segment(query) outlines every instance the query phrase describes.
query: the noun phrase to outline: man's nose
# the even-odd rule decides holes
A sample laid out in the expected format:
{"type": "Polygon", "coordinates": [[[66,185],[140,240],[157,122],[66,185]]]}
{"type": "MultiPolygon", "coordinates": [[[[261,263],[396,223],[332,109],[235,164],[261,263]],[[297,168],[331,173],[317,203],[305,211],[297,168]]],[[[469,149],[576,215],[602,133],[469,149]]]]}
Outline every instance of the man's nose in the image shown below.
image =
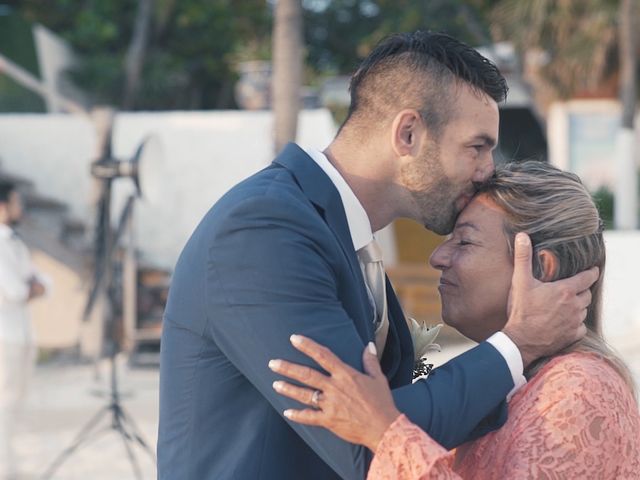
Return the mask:
{"type": "Polygon", "coordinates": [[[482,164],[476,171],[476,174],[474,180],[475,182],[484,183],[494,174],[495,170],[495,166],[492,153],[488,152],[485,156],[484,162],[482,164]]]}

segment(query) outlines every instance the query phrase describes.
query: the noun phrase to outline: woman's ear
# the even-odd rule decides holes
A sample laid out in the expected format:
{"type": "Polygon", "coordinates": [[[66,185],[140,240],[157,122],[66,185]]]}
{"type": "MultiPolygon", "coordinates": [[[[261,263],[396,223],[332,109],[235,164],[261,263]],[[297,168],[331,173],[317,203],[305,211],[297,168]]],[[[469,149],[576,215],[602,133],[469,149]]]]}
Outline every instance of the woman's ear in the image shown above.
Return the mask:
{"type": "Polygon", "coordinates": [[[538,252],[537,255],[541,271],[541,275],[539,280],[543,282],[547,282],[551,281],[556,277],[559,267],[559,263],[557,257],[549,250],[545,249],[538,252]]]}
{"type": "Polygon", "coordinates": [[[405,109],[397,114],[392,123],[392,145],[396,155],[400,157],[408,155],[414,155],[418,150],[419,137],[418,136],[421,131],[423,124],[421,116],[416,110],[410,109],[405,109]]]}

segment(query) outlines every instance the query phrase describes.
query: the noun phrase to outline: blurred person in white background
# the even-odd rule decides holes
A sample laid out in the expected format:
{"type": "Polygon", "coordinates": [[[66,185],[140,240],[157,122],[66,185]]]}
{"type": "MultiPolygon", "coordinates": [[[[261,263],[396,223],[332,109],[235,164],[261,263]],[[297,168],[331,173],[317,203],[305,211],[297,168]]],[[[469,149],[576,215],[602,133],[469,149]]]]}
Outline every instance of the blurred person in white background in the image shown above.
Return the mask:
{"type": "Polygon", "coordinates": [[[0,479],[13,478],[16,474],[16,464],[12,446],[12,442],[20,412],[26,400],[27,387],[36,359],[36,349],[31,327],[28,306],[30,301],[43,295],[46,291],[45,280],[37,273],[33,267],[28,249],[14,229],[21,219],[23,211],[20,195],[14,183],[0,180],[0,479]]]}

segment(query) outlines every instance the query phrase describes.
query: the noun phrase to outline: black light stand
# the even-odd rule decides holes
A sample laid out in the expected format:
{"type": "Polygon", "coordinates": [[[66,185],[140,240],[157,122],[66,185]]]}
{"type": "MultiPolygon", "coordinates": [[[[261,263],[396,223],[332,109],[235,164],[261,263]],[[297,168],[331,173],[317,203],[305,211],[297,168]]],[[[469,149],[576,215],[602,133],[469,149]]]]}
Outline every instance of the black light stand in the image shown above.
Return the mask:
{"type": "Polygon", "coordinates": [[[144,141],[131,162],[121,162],[110,158],[110,151],[102,158],[92,164],[91,173],[101,181],[102,185],[96,229],[96,267],[93,287],[85,311],[85,319],[89,316],[99,298],[104,298],[103,313],[106,335],[106,344],[110,369],[110,389],[106,392],[109,402],[96,413],[79,432],[71,444],[60,453],[43,474],[42,479],[51,479],[60,466],[82,447],[104,433],[115,431],[123,441],[127,456],[137,479],[142,479],[140,468],[133,447],[136,445],[149,455],[155,464],[156,457],[154,451],[144,439],[132,417],[121,404],[121,393],[118,386],[118,373],[116,359],[119,347],[116,337],[116,308],[118,301],[114,276],[114,254],[121,239],[129,224],[135,201],[135,194],[129,197],[119,219],[116,231],[112,232],[110,221],[111,209],[112,182],[115,178],[127,176],[133,178],[139,195],[138,164],[144,144],[144,141]],[[110,424],[100,429],[99,424],[104,417],[109,417],[110,424]]]}

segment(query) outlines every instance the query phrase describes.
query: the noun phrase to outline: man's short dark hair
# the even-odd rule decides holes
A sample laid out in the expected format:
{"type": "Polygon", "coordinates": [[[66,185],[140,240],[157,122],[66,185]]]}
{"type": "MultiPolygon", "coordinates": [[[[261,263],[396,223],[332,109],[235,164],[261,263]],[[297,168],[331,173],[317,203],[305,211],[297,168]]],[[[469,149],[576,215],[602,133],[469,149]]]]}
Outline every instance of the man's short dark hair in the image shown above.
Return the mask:
{"type": "Polygon", "coordinates": [[[12,192],[16,191],[17,187],[15,183],[10,181],[4,180],[0,180],[0,203],[8,203],[12,192]]]}
{"type": "Polygon", "coordinates": [[[363,62],[353,76],[350,84],[351,102],[346,124],[353,118],[356,122],[362,121],[366,124],[383,120],[386,115],[405,108],[415,108],[420,111],[428,127],[438,133],[448,122],[453,114],[454,87],[462,81],[479,93],[485,94],[498,103],[505,99],[508,91],[506,81],[494,64],[471,47],[446,34],[418,31],[411,33],[394,34],[380,42],[363,62]]]}

